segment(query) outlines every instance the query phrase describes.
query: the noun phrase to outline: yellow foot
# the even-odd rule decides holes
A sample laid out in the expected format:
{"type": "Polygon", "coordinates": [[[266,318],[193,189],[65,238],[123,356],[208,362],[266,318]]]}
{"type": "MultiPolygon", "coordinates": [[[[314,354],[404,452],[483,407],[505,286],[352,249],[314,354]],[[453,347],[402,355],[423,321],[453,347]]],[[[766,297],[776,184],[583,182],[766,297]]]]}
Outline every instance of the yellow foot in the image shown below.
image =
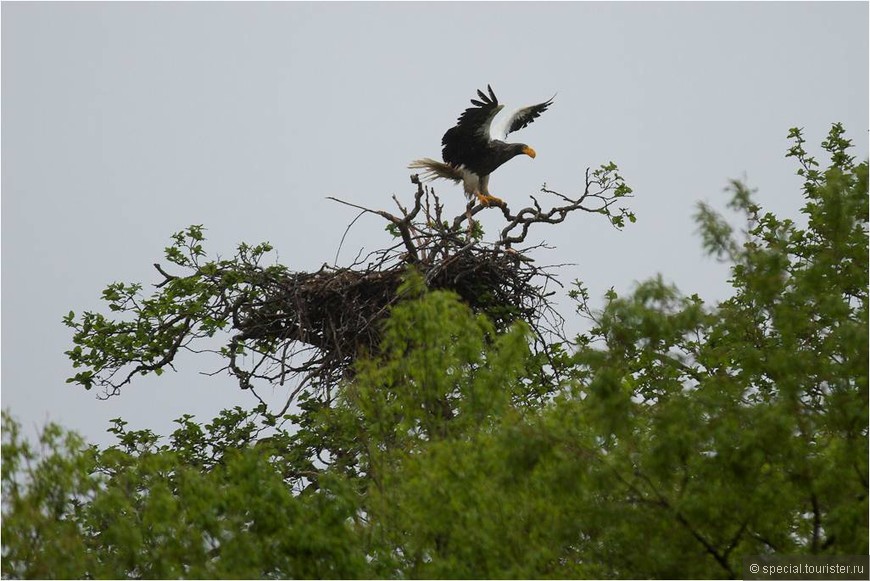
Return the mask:
{"type": "Polygon", "coordinates": [[[481,205],[485,207],[496,206],[500,206],[504,205],[504,201],[499,198],[489,195],[481,194],[477,194],[477,198],[481,205]]]}

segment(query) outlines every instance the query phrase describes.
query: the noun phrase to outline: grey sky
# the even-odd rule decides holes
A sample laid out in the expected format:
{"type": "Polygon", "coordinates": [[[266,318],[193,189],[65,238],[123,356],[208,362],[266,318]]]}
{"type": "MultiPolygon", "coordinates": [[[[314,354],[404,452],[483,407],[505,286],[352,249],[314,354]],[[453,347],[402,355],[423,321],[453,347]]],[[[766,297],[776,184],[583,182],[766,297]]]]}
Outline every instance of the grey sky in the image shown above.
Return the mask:
{"type": "MultiPolygon", "coordinates": [[[[104,443],[108,418],[123,416],[135,427],[166,433],[183,412],[208,421],[222,408],[255,403],[228,378],[202,378],[218,362],[184,356],[179,373],[136,381],[120,396],[105,402],[63,381],[72,372],[63,353],[70,345],[70,333],[60,322],[66,312],[98,309],[100,291],[112,281],[158,282],[153,267],[172,233],[194,222],[206,225],[209,251],[229,255],[238,242],[272,241],[282,263],[301,271],[330,262],[354,211],[324,199],[330,194],[369,207],[389,208],[392,194],[407,198],[413,193],[405,166],[414,158],[440,155],[440,138],[478,90],[489,82],[508,107],[539,102],[558,92],[553,108],[515,137],[537,149],[537,159],[517,158],[493,174],[489,190],[517,208],[544,183],[569,195],[581,188],[584,168],[614,160],[637,195],[630,203],[639,220],[620,234],[592,215],[575,215],[565,224],[537,234],[559,249],[539,256],[539,262],[578,264],[562,270],[562,280],[584,279],[597,302],[610,285],[621,291],[660,272],[684,291],[715,300],[726,296],[725,269],[701,254],[691,216],[699,199],[722,207],[727,179],[745,177],[768,209],[793,218],[802,204],[794,163],[784,158],[788,128],[801,125],[814,148],[834,121],[843,121],[861,159],[867,157],[868,101],[868,3],[154,3],[2,3],[2,403],[31,429],[50,418],[104,443]]],[[[338,262],[347,263],[361,246],[371,250],[386,240],[382,222],[368,216],[353,226],[338,262]]],[[[460,186],[435,184],[455,214],[465,206],[460,186]]],[[[494,231],[500,215],[492,210],[482,220],[494,231]]]]}

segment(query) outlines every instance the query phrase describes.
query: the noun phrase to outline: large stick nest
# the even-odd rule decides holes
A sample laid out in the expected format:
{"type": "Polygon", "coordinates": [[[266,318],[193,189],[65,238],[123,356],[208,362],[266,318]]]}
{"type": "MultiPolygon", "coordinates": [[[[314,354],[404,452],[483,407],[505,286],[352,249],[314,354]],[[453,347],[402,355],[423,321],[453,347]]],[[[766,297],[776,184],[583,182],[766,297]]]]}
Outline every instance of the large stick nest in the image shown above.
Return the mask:
{"type": "MultiPolygon", "coordinates": [[[[301,342],[341,358],[355,356],[362,351],[375,352],[380,339],[380,323],[387,313],[389,306],[398,298],[397,290],[408,273],[409,262],[403,256],[391,255],[391,260],[383,260],[366,269],[325,267],[314,273],[301,272],[291,273],[275,283],[277,293],[266,301],[246,306],[239,326],[240,338],[249,339],[275,338],[301,342]]],[[[536,316],[543,297],[541,289],[531,283],[539,269],[523,262],[518,254],[499,249],[470,245],[454,250],[443,248],[444,258],[434,263],[416,263],[429,288],[452,290],[476,312],[486,313],[500,329],[519,319],[530,320],[536,316]]]]}

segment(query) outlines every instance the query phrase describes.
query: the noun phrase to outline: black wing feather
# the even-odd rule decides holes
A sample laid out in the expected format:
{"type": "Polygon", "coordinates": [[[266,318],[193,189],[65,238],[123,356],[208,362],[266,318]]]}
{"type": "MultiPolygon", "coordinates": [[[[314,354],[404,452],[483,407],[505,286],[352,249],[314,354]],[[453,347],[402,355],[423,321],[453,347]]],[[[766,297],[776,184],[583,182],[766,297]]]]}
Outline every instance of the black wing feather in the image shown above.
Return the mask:
{"type": "Polygon", "coordinates": [[[474,107],[468,108],[459,116],[456,126],[448,130],[442,138],[442,156],[445,162],[457,165],[464,165],[468,163],[469,157],[474,157],[489,146],[489,127],[493,118],[503,106],[498,103],[491,86],[487,85],[489,96],[481,90],[476,90],[480,100],[472,99],[471,102],[474,107]]]}
{"type": "Polygon", "coordinates": [[[540,116],[553,102],[555,96],[545,102],[527,107],[521,109],[514,114],[507,128],[507,134],[517,131],[527,126],[540,116]]]}

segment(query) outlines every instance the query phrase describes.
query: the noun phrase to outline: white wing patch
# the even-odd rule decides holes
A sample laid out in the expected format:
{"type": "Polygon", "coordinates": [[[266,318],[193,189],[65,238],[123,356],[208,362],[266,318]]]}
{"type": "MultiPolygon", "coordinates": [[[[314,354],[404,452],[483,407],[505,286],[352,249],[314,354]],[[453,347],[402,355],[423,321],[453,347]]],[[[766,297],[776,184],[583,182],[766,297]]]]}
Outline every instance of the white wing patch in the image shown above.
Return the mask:
{"type": "Polygon", "coordinates": [[[498,122],[492,123],[489,132],[489,137],[494,140],[505,141],[507,136],[509,133],[509,129],[515,118],[527,108],[522,107],[516,109],[509,114],[503,115],[499,118],[498,122]]]}
{"type": "Polygon", "coordinates": [[[480,127],[479,132],[485,137],[491,139],[503,139],[503,137],[496,137],[493,131],[493,122],[495,118],[504,108],[504,104],[499,104],[494,110],[487,123],[486,123],[480,127]]]}

